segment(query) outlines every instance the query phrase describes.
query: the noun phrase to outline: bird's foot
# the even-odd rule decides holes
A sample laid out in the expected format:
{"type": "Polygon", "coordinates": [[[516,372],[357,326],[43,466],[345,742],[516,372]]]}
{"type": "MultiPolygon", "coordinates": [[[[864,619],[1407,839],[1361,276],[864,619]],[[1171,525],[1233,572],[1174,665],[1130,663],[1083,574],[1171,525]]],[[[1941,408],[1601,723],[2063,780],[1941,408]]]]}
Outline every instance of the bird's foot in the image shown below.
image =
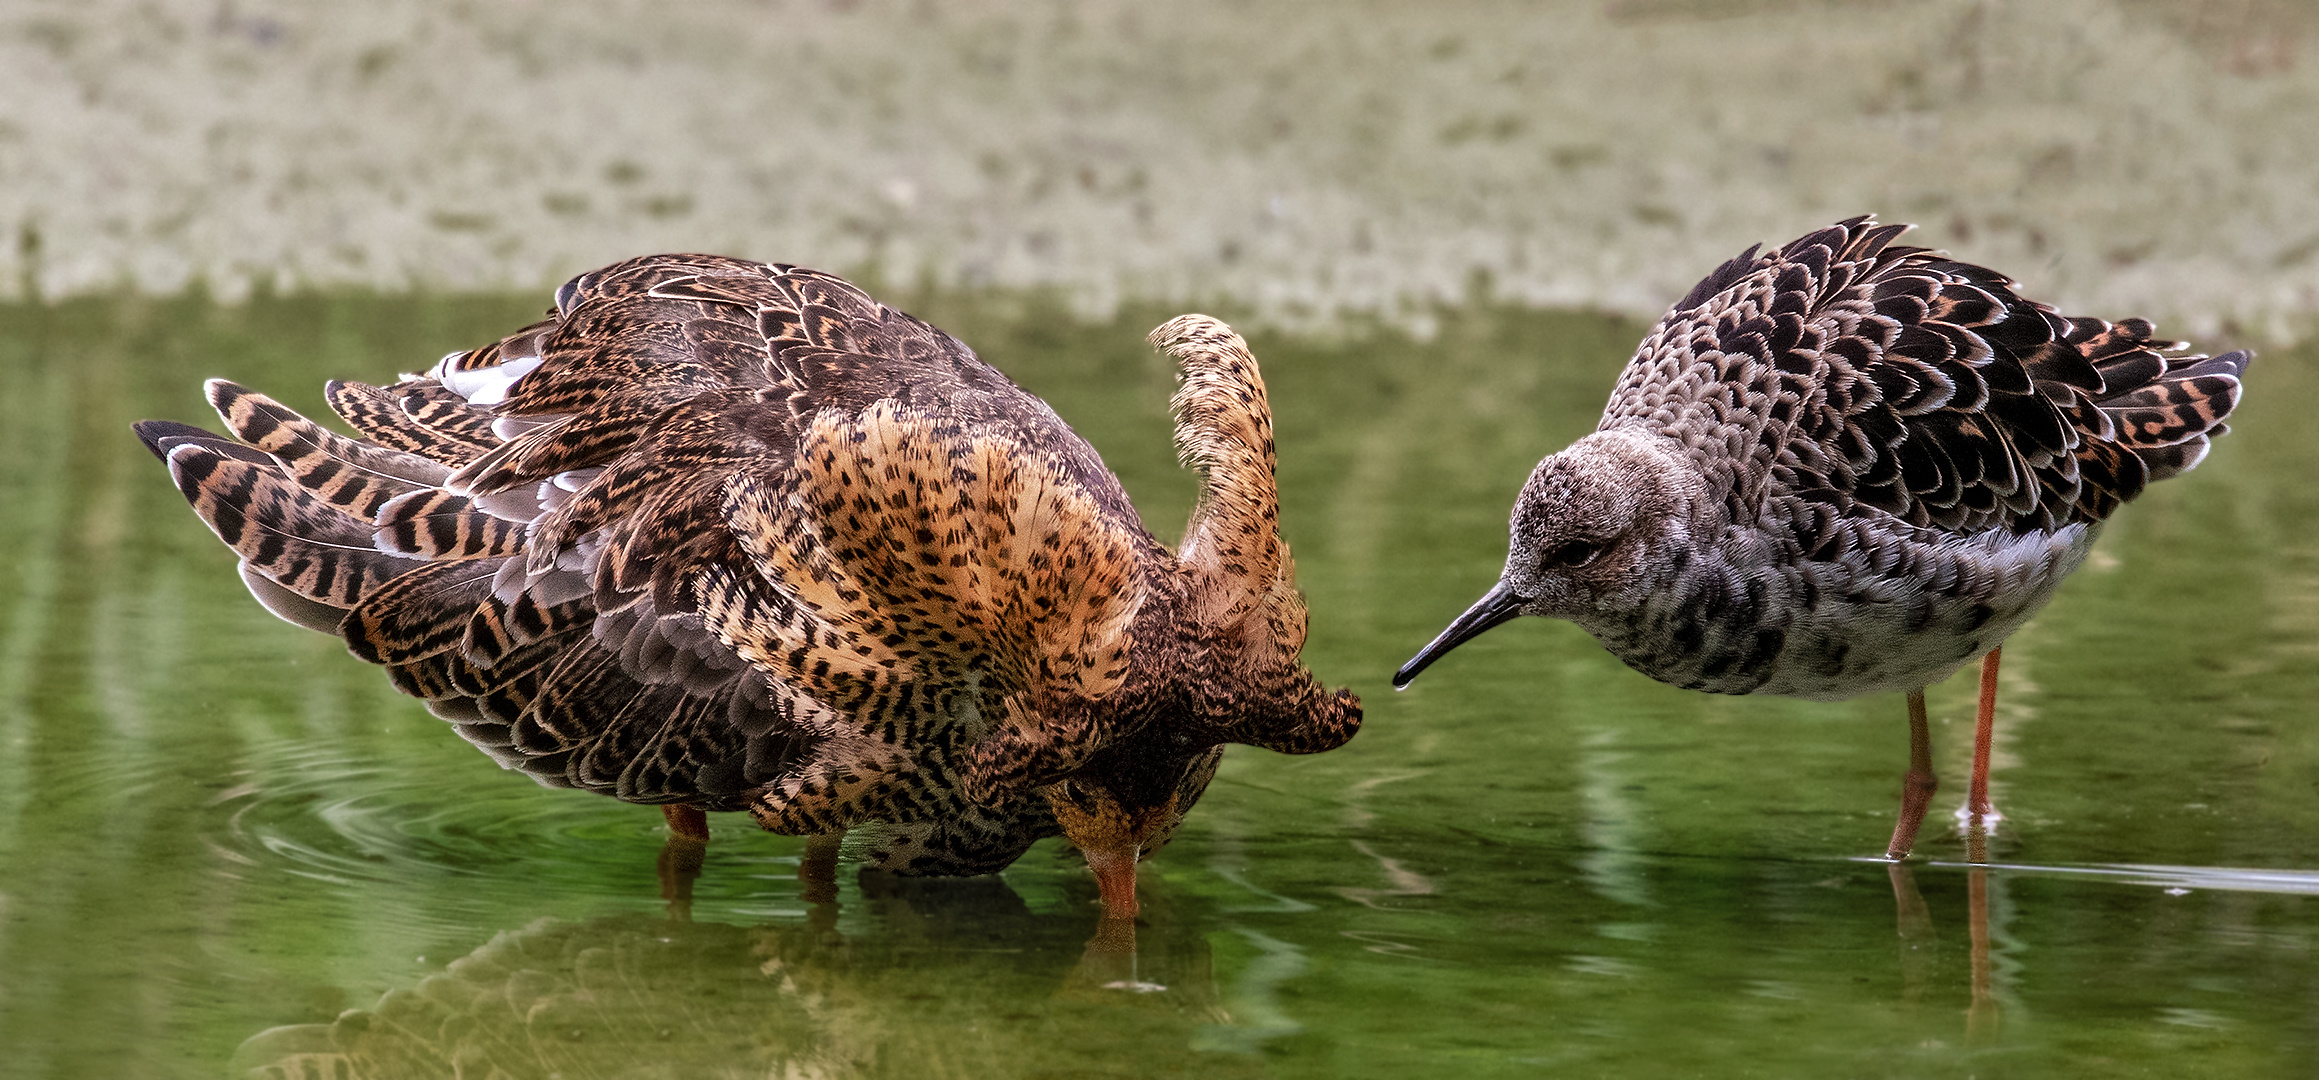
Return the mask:
{"type": "Polygon", "coordinates": [[[1953,813],[1960,835],[1967,835],[1977,828],[1986,836],[1994,836],[2005,816],[1992,805],[1986,806],[1977,812],[1969,803],[1960,807],[1953,813]]]}
{"type": "Polygon", "coordinates": [[[687,804],[666,804],[661,807],[671,836],[704,844],[708,841],[709,835],[706,816],[700,808],[687,804]]]}
{"type": "Polygon", "coordinates": [[[1989,838],[1996,834],[1998,824],[2004,817],[1993,805],[1984,803],[1977,809],[1969,802],[1954,813],[1959,833],[1965,841],[1967,861],[1973,863],[1988,863],[1987,847],[1989,838]]]}

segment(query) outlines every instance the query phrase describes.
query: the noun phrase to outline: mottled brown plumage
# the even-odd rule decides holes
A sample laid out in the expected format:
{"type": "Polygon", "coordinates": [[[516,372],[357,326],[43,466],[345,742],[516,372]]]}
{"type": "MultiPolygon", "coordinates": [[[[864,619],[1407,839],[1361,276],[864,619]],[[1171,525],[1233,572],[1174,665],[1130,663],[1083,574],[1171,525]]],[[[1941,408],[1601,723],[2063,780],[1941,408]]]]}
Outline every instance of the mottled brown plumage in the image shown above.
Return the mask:
{"type": "Polygon", "coordinates": [[[1179,555],[1147,534],[1114,477],[1054,413],[934,327],[880,305],[843,280],[804,269],[703,256],[657,256],[616,264],[564,285],[549,319],[385,387],[333,382],[328,400],[360,438],[334,434],[256,393],[217,380],[209,397],[238,442],[163,420],[138,425],[197,511],[239,556],[253,594],[285,620],[336,634],[496,759],[546,785],[585,788],[634,802],[746,811],[775,832],[825,834],[878,823],[868,862],[913,875],[999,870],[1039,837],[1067,832],[1108,872],[1106,900],[1132,911],[1132,862],[1164,841],[1206,786],[1225,742],[1310,753],[1340,745],[1359,725],[1357,700],[1319,685],[1298,663],[1306,615],[1278,529],[1268,402],[1246,345],[1215,319],[1185,315],[1152,335],[1182,366],[1177,442],[1206,485],[1179,555]]]}

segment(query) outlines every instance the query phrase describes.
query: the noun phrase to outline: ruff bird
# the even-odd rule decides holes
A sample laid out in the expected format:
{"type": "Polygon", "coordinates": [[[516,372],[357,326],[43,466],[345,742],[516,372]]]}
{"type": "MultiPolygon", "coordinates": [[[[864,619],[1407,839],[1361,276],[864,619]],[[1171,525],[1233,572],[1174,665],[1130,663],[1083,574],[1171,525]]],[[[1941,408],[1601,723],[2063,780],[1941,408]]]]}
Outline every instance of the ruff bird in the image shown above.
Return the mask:
{"type": "Polygon", "coordinates": [[[207,396],[234,438],[163,420],[136,425],[198,514],[240,558],[240,575],[263,606],[290,623],[336,635],[500,764],[540,782],[663,807],[674,835],[705,842],[705,811],[748,811],[766,830],[828,839],[866,825],[865,864],[911,876],[995,873],[1041,837],[1064,834],[1086,854],[1111,916],[1135,913],[1135,863],[1167,840],[1211,780],[1225,743],[1307,754],[1339,746],[1358,730],[1358,699],[1320,684],[1298,661],[1308,622],[1278,521],[1267,393],[1245,343],[1220,321],[1187,314],[1150,336],[1179,366],[1175,435],[1182,460],[1206,475],[1182,545],[1172,554],[1146,531],[1116,478],[1060,417],[948,335],[823,272],[716,257],[668,254],[622,262],[569,281],[545,320],[387,386],[330,382],[328,403],[359,437],[339,435],[254,392],[212,380],[207,396]]]}
{"type": "Polygon", "coordinates": [[[2149,322],[2066,318],[2018,295],[2005,275],[1892,241],[1908,228],[1860,216],[1761,254],[1754,247],[1712,272],[1658,321],[1621,374],[1597,430],[1537,464],[1512,509],[1510,551],[1500,581],[1394,675],[1397,688],[1458,645],[1521,614],[1571,619],[1629,666],[1659,681],[1702,691],[1833,700],[1892,689],[1908,693],[1912,758],[1888,858],[1907,856],[1934,788],[1923,688],[1984,655],[1967,818],[1990,822],[1987,776],[2000,646],[2083,560],[2105,518],[2149,484],[2195,467],[2237,402],[2247,351],[2207,358],[2153,337],[2149,322]]]}

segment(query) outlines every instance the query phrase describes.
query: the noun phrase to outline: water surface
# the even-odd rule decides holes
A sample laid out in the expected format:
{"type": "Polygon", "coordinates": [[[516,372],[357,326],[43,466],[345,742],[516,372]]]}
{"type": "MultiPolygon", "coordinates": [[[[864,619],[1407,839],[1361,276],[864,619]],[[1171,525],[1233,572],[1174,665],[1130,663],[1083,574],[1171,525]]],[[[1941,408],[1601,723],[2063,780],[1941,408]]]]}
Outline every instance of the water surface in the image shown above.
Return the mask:
{"type": "MultiPolygon", "coordinates": [[[[0,310],[0,1072],[12,1077],[833,1076],[2302,1076],[2319,1053],[2319,521],[2310,352],[2266,351],[2236,427],[2195,474],[2159,485],[2122,513],[2052,607],[2007,645],[1994,788],[2007,819],[1982,870],[1937,829],[1900,872],[1876,862],[1896,806],[1907,737],[1898,696],[1825,704],[1687,694],[1630,673],[1572,626],[1524,619],[1464,647],[1396,695],[1388,673],[1495,578],[1509,498],[1535,459],[1588,429],[1640,326],[1604,317],[1491,310],[1442,313],[1434,341],[1381,332],[1255,341],[1277,407],[1285,524],[1315,616],[1308,662],[1367,701],[1366,730],[1342,751],[1298,760],[1238,747],[1177,842],[1150,862],[1135,952],[1098,937],[1094,883],[1052,842],[995,880],[915,883],[842,875],[834,902],[797,883],[802,844],[721,815],[685,922],[661,898],[658,813],[507,776],[333,642],[266,616],[126,425],[148,415],[202,421],[199,379],[224,374],[314,411],[327,376],[381,380],[534,318],[538,300],[347,297],[75,302],[0,310]]],[[[1163,537],[1180,528],[1194,488],[1168,447],[1169,369],[1140,339],[1168,310],[1085,326],[1034,298],[933,296],[918,304],[1089,435],[1163,537]]],[[[1966,678],[1931,692],[1945,807],[1961,796],[1972,693],[1966,678]]]]}

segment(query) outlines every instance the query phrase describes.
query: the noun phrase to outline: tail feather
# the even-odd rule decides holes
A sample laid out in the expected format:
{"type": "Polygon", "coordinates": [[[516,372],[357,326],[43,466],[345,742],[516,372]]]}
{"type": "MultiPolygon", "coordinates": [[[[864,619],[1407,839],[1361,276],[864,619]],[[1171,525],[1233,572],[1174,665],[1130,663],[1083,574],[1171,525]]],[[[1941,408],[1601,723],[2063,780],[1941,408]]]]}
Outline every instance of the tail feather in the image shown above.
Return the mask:
{"type": "Polygon", "coordinates": [[[602,465],[629,449],[666,410],[697,394],[697,390],[648,387],[603,397],[584,412],[533,428],[463,467],[446,485],[457,491],[494,492],[527,482],[536,482],[560,473],[602,465]]]}
{"type": "MultiPolygon", "coordinates": [[[[2163,357],[2164,369],[2139,383],[2110,382],[2110,393],[2097,403],[2117,427],[2119,442],[2142,460],[2152,481],[2166,479],[2195,467],[2204,457],[2212,439],[2228,432],[2225,420],[2238,404],[2245,367],[2252,360],[2252,353],[2242,350],[2215,357],[2163,357]]],[[[2149,364],[2141,361],[2132,368],[2134,374],[2147,373],[2149,364]]]]}
{"type": "Polygon", "coordinates": [[[475,608],[489,598],[498,564],[486,562],[425,563],[361,596],[342,626],[351,651],[365,661],[385,665],[406,664],[455,649],[462,643],[475,608]]]}
{"type": "Polygon", "coordinates": [[[522,524],[477,509],[470,498],[427,487],[386,501],[376,509],[374,541],[384,550],[423,559],[444,561],[501,558],[521,553],[525,544],[522,524]]]}
{"type": "Polygon", "coordinates": [[[200,518],[255,571],[304,598],[334,606],[351,607],[380,587],[420,563],[379,551],[370,543],[372,529],[289,481],[269,458],[263,466],[203,442],[187,440],[167,452],[171,475],[200,518]]]}
{"type": "Polygon", "coordinates": [[[166,464],[172,451],[183,445],[197,445],[221,455],[252,464],[271,467],[274,463],[269,455],[197,427],[173,421],[147,420],[133,424],[133,429],[150,452],[166,464]]]}
{"type": "Polygon", "coordinates": [[[324,603],[308,598],[278,584],[254,569],[246,561],[237,565],[239,575],[255,599],[272,614],[285,621],[307,629],[337,635],[348,608],[324,603]]]}
{"type": "Polygon", "coordinates": [[[339,634],[357,657],[387,667],[393,682],[502,763],[553,786],[586,786],[646,803],[685,800],[737,810],[742,782],[761,783],[800,751],[771,690],[693,615],[654,616],[649,599],[676,605],[686,579],[654,569],[665,558],[691,558],[722,529],[722,473],[793,439],[791,414],[758,398],[771,363],[759,320],[761,303],[787,303],[763,266],[748,264],[763,293],[717,299],[734,309],[713,326],[696,326],[702,299],[638,297],[636,304],[551,319],[386,386],[333,381],[325,396],[355,437],[331,431],[274,400],[226,380],[209,382],[206,394],[234,439],[173,421],[146,421],[135,428],[210,528],[240,557],[242,577],[266,610],[300,627],[339,634]],[[613,608],[632,606],[655,621],[634,639],[643,667],[624,671],[619,651],[597,642],[601,577],[613,608]],[[600,344],[549,345],[600,331],[600,344]],[[618,552],[618,566],[599,567],[604,552],[618,552]]]}
{"type": "Polygon", "coordinates": [[[495,409],[474,405],[429,379],[416,379],[385,388],[352,381],[333,381],[326,385],[326,397],[335,412],[365,438],[383,446],[412,453],[455,467],[462,466],[497,448],[501,441],[493,429],[495,409]]]}
{"type": "Polygon", "coordinates": [[[229,429],[244,443],[271,454],[291,478],[312,493],[364,520],[373,519],[382,504],[396,497],[438,486],[450,472],[445,465],[418,455],[365,444],[327,430],[269,398],[219,378],[206,385],[209,400],[229,429]]]}

